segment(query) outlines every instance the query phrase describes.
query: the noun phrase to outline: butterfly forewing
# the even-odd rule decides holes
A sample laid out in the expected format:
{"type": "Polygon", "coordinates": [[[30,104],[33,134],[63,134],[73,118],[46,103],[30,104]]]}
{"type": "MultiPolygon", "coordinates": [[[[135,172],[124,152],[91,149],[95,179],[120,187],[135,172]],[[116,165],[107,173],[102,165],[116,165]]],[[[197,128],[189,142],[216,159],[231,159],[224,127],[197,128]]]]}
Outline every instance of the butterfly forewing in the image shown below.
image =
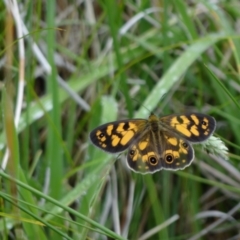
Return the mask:
{"type": "Polygon", "coordinates": [[[126,120],[111,122],[100,126],[93,130],[90,134],[90,138],[94,145],[95,145],[105,151],[112,153],[116,153],[121,152],[125,150],[131,145],[134,140],[138,139],[140,135],[144,132],[144,129],[146,125],[147,120],[143,119],[133,119],[131,120],[126,120]]]}
{"type": "Polygon", "coordinates": [[[160,118],[160,123],[164,129],[166,129],[170,132],[174,133],[177,136],[181,137],[191,142],[195,143],[204,141],[208,139],[212,134],[215,130],[216,126],[216,122],[214,118],[205,114],[197,113],[190,113],[182,115],[180,114],[171,115],[160,118]]]}

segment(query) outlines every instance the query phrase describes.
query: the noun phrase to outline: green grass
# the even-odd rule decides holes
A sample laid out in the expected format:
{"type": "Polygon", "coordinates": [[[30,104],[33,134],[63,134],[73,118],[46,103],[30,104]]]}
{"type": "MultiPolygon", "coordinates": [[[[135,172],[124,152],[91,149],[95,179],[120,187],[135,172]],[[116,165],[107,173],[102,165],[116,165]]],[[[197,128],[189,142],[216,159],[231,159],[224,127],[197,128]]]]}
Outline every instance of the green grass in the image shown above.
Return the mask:
{"type": "Polygon", "coordinates": [[[238,0],[222,1],[167,1],[86,1],[77,5],[77,1],[45,1],[30,1],[22,5],[20,15],[29,32],[24,32],[24,67],[20,66],[19,47],[22,38],[17,35],[18,24],[11,27],[11,19],[5,4],[1,4],[0,23],[3,29],[0,43],[2,47],[1,56],[5,69],[1,68],[1,75],[4,82],[1,86],[0,156],[2,160],[1,183],[0,239],[134,239],[147,240],[223,239],[237,239],[239,232],[240,169],[239,165],[240,125],[239,115],[240,67],[240,38],[238,26],[240,19],[240,4],[238,0]],[[143,175],[130,171],[126,164],[126,154],[111,155],[96,148],[90,143],[89,134],[92,129],[106,122],[130,118],[148,118],[151,111],[160,116],[187,111],[200,112],[214,116],[217,122],[215,136],[221,139],[229,149],[229,160],[224,159],[219,144],[210,143],[210,155],[199,145],[194,145],[196,158],[189,167],[181,171],[159,171],[152,175],[143,175]],[[22,73],[25,80],[23,103],[19,123],[14,124],[18,103],[19,80],[22,73]],[[2,167],[7,146],[10,152],[6,168],[2,167]],[[33,42],[39,46],[46,60],[40,60],[40,53],[35,51],[33,42]],[[232,215],[227,219],[226,214],[232,215]]]}

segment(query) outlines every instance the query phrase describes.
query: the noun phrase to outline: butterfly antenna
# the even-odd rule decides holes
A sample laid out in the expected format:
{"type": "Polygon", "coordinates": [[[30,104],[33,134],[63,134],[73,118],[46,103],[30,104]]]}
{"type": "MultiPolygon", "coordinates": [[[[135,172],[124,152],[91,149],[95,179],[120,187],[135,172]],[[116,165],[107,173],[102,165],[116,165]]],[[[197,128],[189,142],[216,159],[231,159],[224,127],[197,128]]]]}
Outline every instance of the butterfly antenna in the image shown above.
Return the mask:
{"type": "Polygon", "coordinates": [[[139,103],[139,105],[143,107],[149,112],[150,112],[150,115],[155,114],[153,112],[149,110],[146,106],[141,103],[141,102],[134,98],[131,98],[138,103],[139,103]]]}
{"type": "Polygon", "coordinates": [[[165,93],[161,96],[160,101],[160,102],[165,98],[167,94],[165,93]]]}

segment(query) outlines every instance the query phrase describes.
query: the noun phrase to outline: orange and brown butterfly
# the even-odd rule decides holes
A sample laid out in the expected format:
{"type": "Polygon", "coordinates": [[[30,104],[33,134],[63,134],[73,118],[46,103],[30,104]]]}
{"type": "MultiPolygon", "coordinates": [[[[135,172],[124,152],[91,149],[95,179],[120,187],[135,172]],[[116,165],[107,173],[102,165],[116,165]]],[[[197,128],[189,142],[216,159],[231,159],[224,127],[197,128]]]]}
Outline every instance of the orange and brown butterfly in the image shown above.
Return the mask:
{"type": "Polygon", "coordinates": [[[197,113],[188,113],[186,114],[175,114],[166,116],[159,118],[153,114],[150,115],[148,119],[132,119],[116,121],[107,123],[96,128],[90,133],[90,138],[93,144],[105,151],[111,153],[118,153],[128,149],[127,160],[128,165],[133,171],[143,173],[153,173],[162,169],[175,170],[183,169],[191,164],[191,163],[194,158],[194,150],[191,143],[199,143],[208,139],[213,133],[216,127],[216,122],[214,118],[205,114],[197,113]]]}

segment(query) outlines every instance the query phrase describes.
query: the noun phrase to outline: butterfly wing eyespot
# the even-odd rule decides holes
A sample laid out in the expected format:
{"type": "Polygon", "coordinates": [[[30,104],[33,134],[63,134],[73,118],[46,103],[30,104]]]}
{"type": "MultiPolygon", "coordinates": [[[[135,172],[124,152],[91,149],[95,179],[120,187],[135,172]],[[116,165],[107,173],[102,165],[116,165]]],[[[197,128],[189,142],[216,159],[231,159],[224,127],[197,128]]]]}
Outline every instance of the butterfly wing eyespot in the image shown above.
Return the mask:
{"type": "Polygon", "coordinates": [[[132,150],[129,151],[129,155],[133,157],[135,154],[135,150],[130,149],[132,150]]]}
{"type": "Polygon", "coordinates": [[[203,120],[201,122],[202,127],[203,126],[207,126],[207,122],[203,120]]]}
{"type": "Polygon", "coordinates": [[[165,157],[165,160],[167,164],[172,164],[174,160],[174,156],[172,154],[168,153],[165,157]]]}
{"type": "Polygon", "coordinates": [[[105,135],[102,131],[99,135],[99,138],[102,139],[105,135]]]}
{"type": "Polygon", "coordinates": [[[182,145],[185,149],[187,149],[189,145],[185,142],[183,142],[182,145]]]}
{"type": "Polygon", "coordinates": [[[151,166],[156,166],[158,163],[158,158],[157,160],[156,156],[149,156],[148,159],[149,164],[153,165],[151,166]]]}
{"type": "Polygon", "coordinates": [[[94,145],[107,152],[112,153],[116,153],[121,152],[125,150],[131,145],[134,140],[138,139],[139,135],[144,131],[144,127],[146,124],[147,120],[141,119],[134,119],[132,120],[126,120],[118,121],[107,123],[98,127],[91,131],[90,135],[90,139],[94,145]]]}

